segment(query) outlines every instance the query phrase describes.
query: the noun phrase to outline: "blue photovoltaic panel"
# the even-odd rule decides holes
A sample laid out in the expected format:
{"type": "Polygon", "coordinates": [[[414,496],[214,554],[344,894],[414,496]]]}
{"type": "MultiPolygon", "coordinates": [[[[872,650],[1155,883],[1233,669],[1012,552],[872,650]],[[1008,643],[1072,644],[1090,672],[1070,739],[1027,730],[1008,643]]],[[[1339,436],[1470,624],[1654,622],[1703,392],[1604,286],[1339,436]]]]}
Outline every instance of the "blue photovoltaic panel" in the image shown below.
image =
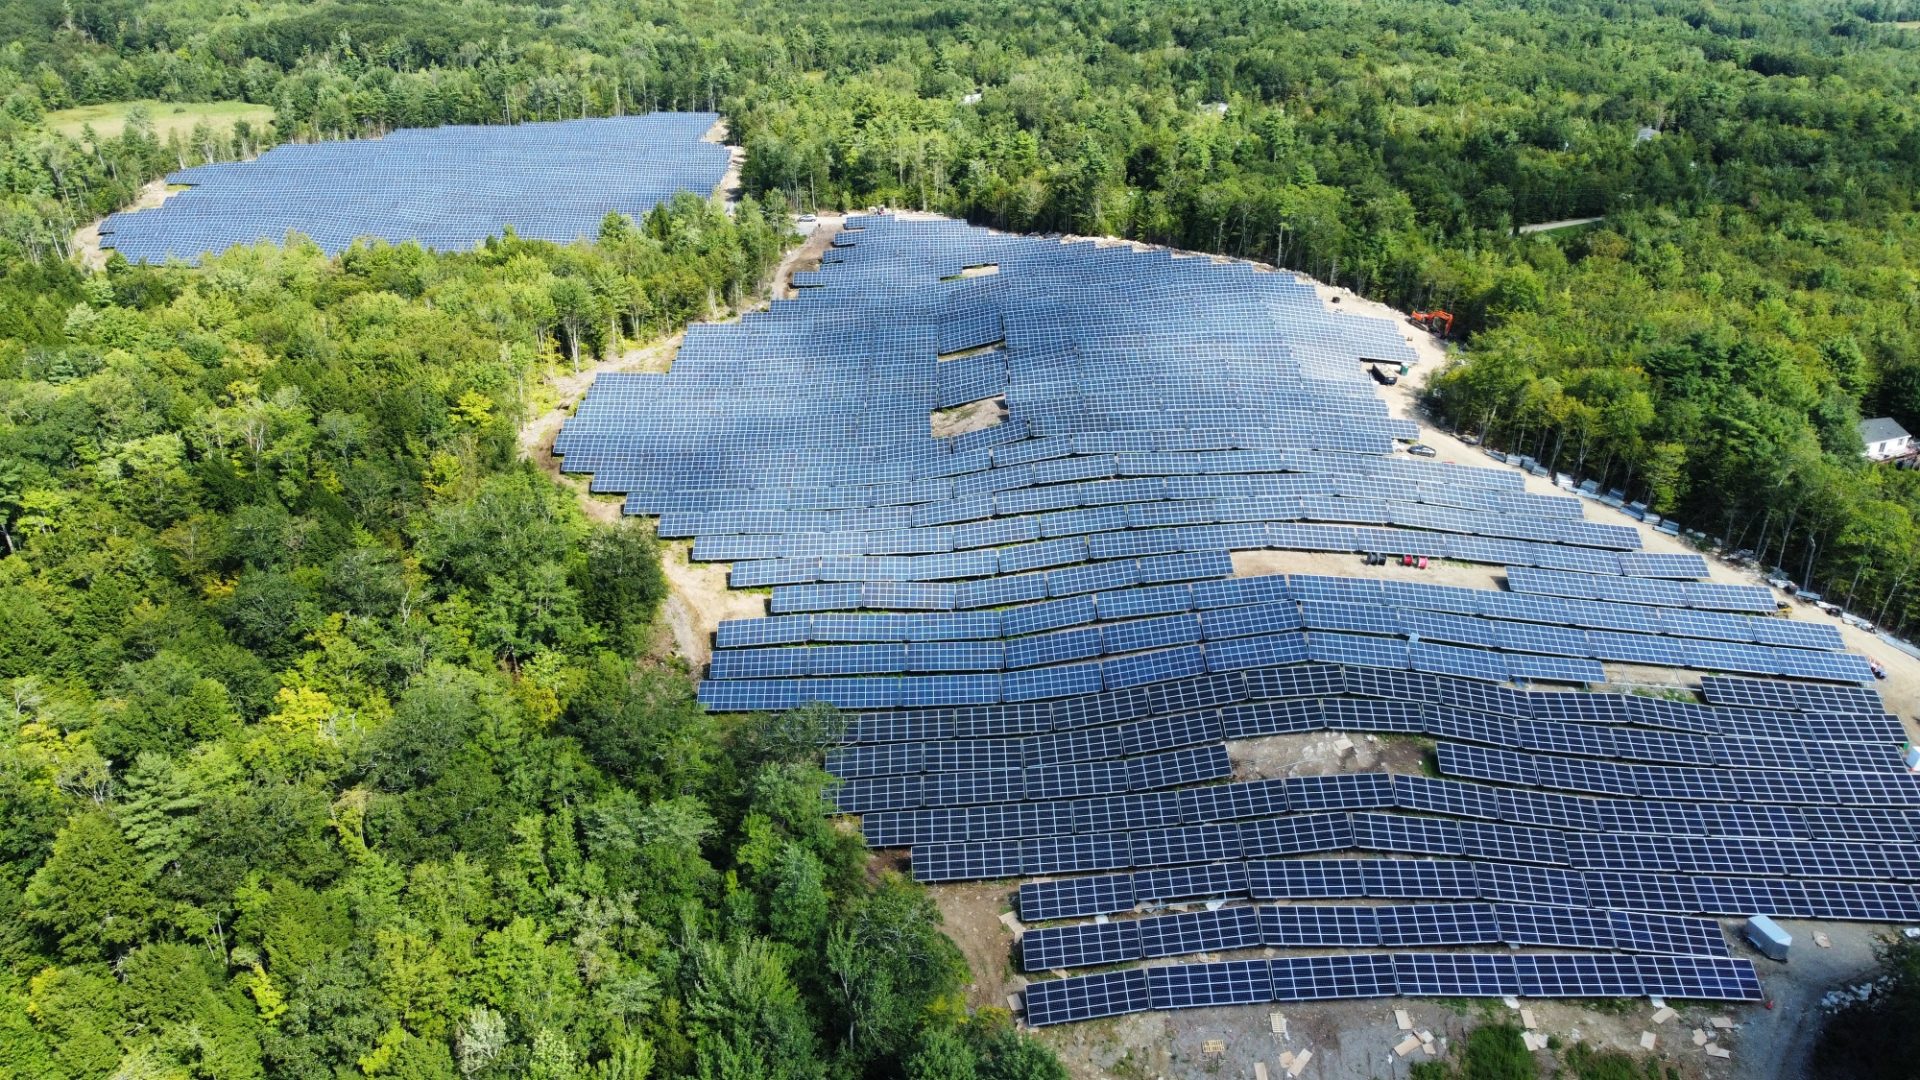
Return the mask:
{"type": "Polygon", "coordinates": [[[1023,970],[1031,972],[1062,968],[1097,966],[1137,960],[1141,957],[1141,934],[1136,922],[1111,922],[1106,924],[1087,923],[1055,928],[1029,930],[1019,938],[1023,970]]]}
{"type": "Polygon", "coordinates": [[[1281,957],[1270,961],[1270,978],[1275,1001],[1282,1002],[1394,996],[1398,992],[1393,957],[1382,955],[1345,955],[1337,956],[1281,957]]]}
{"type": "Polygon", "coordinates": [[[1345,947],[1357,948],[1378,946],[1381,941],[1381,927],[1376,907],[1316,904],[1264,905],[1258,909],[1260,934],[1263,945],[1275,948],[1345,947]]]}
{"type": "Polygon", "coordinates": [[[1145,1010],[1151,1006],[1145,972],[1139,969],[1130,970],[1030,983],[1023,993],[1025,1017],[1028,1024],[1039,1027],[1062,1023],[1102,1018],[1145,1010]]]}
{"type": "Polygon", "coordinates": [[[1263,920],[1268,909],[1238,906],[1139,919],[1138,924],[1141,955],[1150,959],[1254,947],[1272,942],[1263,940],[1263,920]]]}
{"type": "Polygon", "coordinates": [[[1157,966],[1146,969],[1150,1007],[1157,1009],[1171,1009],[1206,1006],[1265,1003],[1274,1000],[1268,960],[1262,959],[1216,963],[1157,966]]]}
{"type": "Polygon", "coordinates": [[[1029,923],[1108,914],[1132,909],[1135,903],[1133,875],[1121,874],[1026,883],[1018,890],[1017,906],[1022,920],[1029,923]]]}
{"type": "Polygon", "coordinates": [[[1145,871],[1134,874],[1132,881],[1133,894],[1138,903],[1163,903],[1173,901],[1243,896],[1249,893],[1248,867],[1236,861],[1209,865],[1145,871]]]}

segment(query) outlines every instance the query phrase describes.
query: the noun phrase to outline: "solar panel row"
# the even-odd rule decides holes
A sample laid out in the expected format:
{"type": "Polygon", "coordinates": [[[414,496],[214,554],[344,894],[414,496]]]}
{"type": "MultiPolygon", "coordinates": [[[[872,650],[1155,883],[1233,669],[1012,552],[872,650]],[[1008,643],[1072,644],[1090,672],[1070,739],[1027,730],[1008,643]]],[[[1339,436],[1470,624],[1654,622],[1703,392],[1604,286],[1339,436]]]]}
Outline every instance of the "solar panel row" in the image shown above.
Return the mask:
{"type": "Polygon", "coordinates": [[[1367,906],[1311,904],[1238,906],[1125,920],[1029,929],[1018,938],[1023,970],[1033,972],[1254,948],[1363,948],[1500,944],[1708,956],[1730,956],[1720,925],[1713,920],[1644,913],[1536,905],[1457,903],[1367,906]]]}
{"type": "Polygon", "coordinates": [[[1024,991],[1025,1020],[1037,1027],[1144,1011],[1220,1005],[1409,996],[1607,997],[1653,995],[1697,1000],[1756,1001],[1763,997],[1752,962],[1737,958],[1539,954],[1396,953],[1383,955],[1298,957],[1140,968],[1032,983],[1024,991]]]}
{"type": "Polygon", "coordinates": [[[1355,899],[1394,900],[1482,900],[1527,905],[1592,906],[1639,912],[1736,917],[1765,914],[1783,917],[1868,921],[1899,921],[1920,918],[1920,895],[1911,883],[1596,871],[1458,860],[1349,858],[1268,860],[1222,863],[1027,883],[1019,888],[1018,905],[1023,921],[1038,922],[1124,912],[1143,904],[1214,898],[1307,901],[1355,899]]]}

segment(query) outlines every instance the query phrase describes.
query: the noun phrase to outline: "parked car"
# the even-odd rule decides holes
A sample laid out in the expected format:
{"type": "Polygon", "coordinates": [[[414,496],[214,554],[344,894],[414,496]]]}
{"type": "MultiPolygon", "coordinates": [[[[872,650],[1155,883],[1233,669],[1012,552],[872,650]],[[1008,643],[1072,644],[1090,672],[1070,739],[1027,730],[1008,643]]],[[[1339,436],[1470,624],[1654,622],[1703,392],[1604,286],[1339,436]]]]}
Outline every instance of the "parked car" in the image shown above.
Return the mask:
{"type": "Polygon", "coordinates": [[[1416,456],[1429,457],[1437,457],[1437,449],[1425,444],[1416,443],[1407,448],[1408,453],[1416,456]]]}
{"type": "Polygon", "coordinates": [[[1369,370],[1372,377],[1379,384],[1385,386],[1396,385],[1399,377],[1385,373],[1376,365],[1372,365],[1369,370]]]}
{"type": "Polygon", "coordinates": [[[1886,668],[1881,662],[1872,657],[1866,657],[1870,669],[1876,679],[1883,680],[1888,677],[1886,668]]]}
{"type": "Polygon", "coordinates": [[[1456,433],[1456,439],[1465,445],[1470,446],[1478,446],[1481,442],[1477,435],[1466,433],[1456,433]]]}

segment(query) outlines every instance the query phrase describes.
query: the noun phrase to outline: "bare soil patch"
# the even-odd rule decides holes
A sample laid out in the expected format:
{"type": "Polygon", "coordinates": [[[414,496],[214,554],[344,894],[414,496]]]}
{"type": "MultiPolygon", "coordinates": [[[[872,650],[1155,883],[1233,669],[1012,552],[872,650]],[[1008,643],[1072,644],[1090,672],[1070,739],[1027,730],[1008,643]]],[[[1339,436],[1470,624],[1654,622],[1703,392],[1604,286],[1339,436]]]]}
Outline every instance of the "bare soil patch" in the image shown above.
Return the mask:
{"type": "MultiPolygon", "coordinates": [[[[106,250],[101,247],[100,221],[96,221],[76,231],[71,242],[72,253],[79,258],[86,269],[96,271],[104,268],[108,258],[106,250]]],[[[173,195],[186,190],[185,186],[169,185],[163,177],[143,185],[137,197],[131,204],[122,208],[122,212],[146,210],[157,208],[173,195]]]]}
{"type": "Polygon", "coordinates": [[[1000,395],[949,408],[936,410],[929,414],[931,436],[935,438],[949,438],[970,432],[987,429],[998,425],[1007,419],[1008,413],[1005,395],[1000,395]]]}
{"type": "MultiPolygon", "coordinates": [[[[720,201],[729,208],[738,203],[743,189],[741,174],[746,155],[744,146],[728,145],[729,162],[721,180],[712,193],[712,198],[720,201]]],[[[725,145],[730,135],[730,128],[725,117],[720,117],[702,137],[701,141],[725,145]]]]}
{"type": "Polygon", "coordinates": [[[965,991],[970,1007],[1009,1008],[1009,995],[1025,987],[1027,979],[1019,973],[1015,959],[1013,931],[1000,917],[1013,910],[1013,898],[1019,883],[1002,881],[945,885],[931,891],[943,917],[945,934],[959,946],[968,963],[972,979],[965,991]]]}
{"type": "Polygon", "coordinates": [[[1500,590],[1504,587],[1505,575],[1502,567],[1446,560],[1430,560],[1426,570],[1401,565],[1396,557],[1383,566],[1367,566],[1360,554],[1261,550],[1232,552],[1235,576],[1254,576],[1284,574],[1304,574],[1387,580],[1404,580],[1418,583],[1500,590]]]}
{"type": "Polygon", "coordinates": [[[821,266],[824,254],[834,238],[844,226],[845,214],[820,214],[816,219],[804,242],[789,252],[775,272],[771,290],[772,297],[779,299],[790,299],[797,293],[791,282],[793,272],[801,270],[815,270],[821,266]]]}
{"type": "Polygon", "coordinates": [[[669,541],[661,545],[661,562],[671,590],[662,608],[662,616],[672,629],[676,652],[698,671],[710,660],[712,636],[721,620],[759,617],[766,613],[766,593],[730,589],[727,584],[728,564],[694,562],[689,559],[691,541],[669,541]]]}

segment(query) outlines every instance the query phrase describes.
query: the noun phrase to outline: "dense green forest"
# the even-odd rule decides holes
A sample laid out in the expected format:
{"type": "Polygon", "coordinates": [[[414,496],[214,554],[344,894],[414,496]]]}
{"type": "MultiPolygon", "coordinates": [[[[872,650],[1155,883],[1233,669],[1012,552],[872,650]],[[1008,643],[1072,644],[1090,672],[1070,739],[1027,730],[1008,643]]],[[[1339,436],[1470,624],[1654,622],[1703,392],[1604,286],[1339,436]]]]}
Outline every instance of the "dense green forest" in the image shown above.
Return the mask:
{"type": "Polygon", "coordinates": [[[923,892],[867,869],[859,840],[820,818],[818,751],[837,719],[817,712],[730,722],[704,715],[652,634],[663,579],[645,528],[600,526],[516,454],[516,426],[542,407],[545,374],[747,299],[782,250],[786,207],[921,206],[1012,229],[1113,234],[1272,261],[1407,307],[1445,306],[1459,317],[1460,361],[1433,380],[1429,402],[1441,418],[1647,501],[1900,626],[1920,613],[1920,474],[1864,466],[1854,422],[1885,413],[1920,431],[1920,29],[1914,0],[1568,0],[782,1],[506,0],[14,0],[0,9],[0,683],[0,1077],[1047,1077],[1059,1067],[996,1012],[963,1009],[964,968],[923,892]],[[566,118],[654,108],[720,109],[749,155],[736,218],[693,198],[570,248],[508,239],[466,256],[372,247],[329,260],[305,245],[230,253],[203,269],[79,268],[71,236],[172,167],[247,155],[277,140],[373,135],[398,126],[566,118]],[[270,104],[275,123],[162,137],[138,118],[116,136],[56,134],[49,111],[140,98],[270,104]],[[1594,215],[1599,224],[1526,237],[1517,225],[1594,215]]]}

